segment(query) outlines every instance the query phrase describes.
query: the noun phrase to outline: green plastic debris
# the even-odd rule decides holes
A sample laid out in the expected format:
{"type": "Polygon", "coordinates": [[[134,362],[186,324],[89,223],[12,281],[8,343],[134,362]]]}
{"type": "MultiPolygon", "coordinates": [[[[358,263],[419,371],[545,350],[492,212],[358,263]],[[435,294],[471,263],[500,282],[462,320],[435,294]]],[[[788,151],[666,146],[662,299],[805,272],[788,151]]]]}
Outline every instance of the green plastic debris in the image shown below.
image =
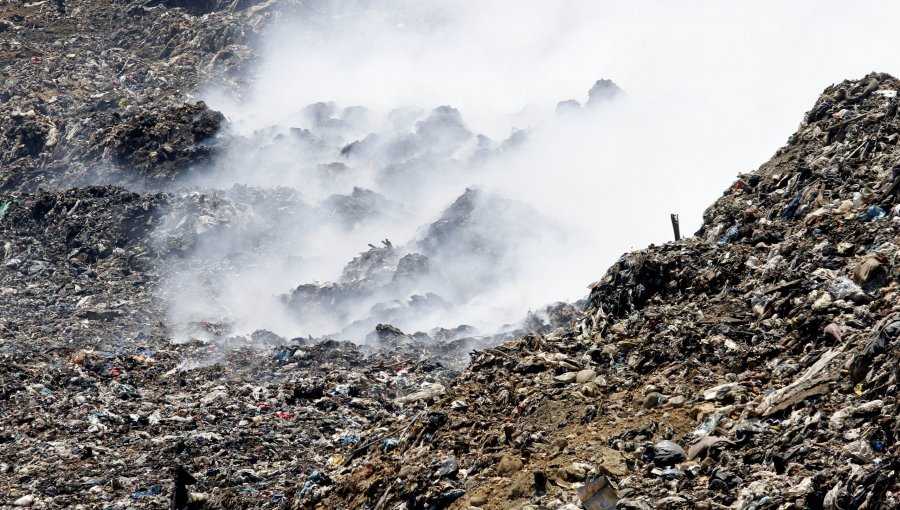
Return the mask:
{"type": "Polygon", "coordinates": [[[0,221],[4,217],[8,210],[11,204],[11,201],[7,201],[0,205],[0,221]]]}

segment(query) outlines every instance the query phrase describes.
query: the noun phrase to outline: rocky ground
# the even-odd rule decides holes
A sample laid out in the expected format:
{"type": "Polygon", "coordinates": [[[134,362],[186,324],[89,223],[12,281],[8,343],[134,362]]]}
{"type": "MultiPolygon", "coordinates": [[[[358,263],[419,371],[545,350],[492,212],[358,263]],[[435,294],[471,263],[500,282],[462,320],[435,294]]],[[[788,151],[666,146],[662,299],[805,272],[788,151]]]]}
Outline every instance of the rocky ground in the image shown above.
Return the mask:
{"type": "MultiPolygon", "coordinates": [[[[703,226],[694,236],[624,255],[593,284],[587,302],[549,307],[501,335],[480,338],[466,326],[411,334],[388,324],[362,325],[372,333],[365,347],[334,339],[284,338],[268,331],[236,335],[225,320],[172,324],[162,267],[196,265],[195,248],[236,227],[247,195],[260,195],[287,217],[308,207],[286,190],[176,191],[170,185],[197,172],[232,140],[219,136],[227,120],[189,96],[202,84],[221,83],[240,91],[259,36],[287,10],[302,8],[291,2],[67,1],[1,5],[0,173],[0,497],[5,505],[40,508],[607,509],[614,508],[869,509],[898,507],[897,389],[900,324],[896,260],[900,227],[899,81],[881,73],[827,87],[788,142],[755,172],[740,176],[705,213],[703,226]]],[[[416,253],[402,256],[392,244],[375,246],[346,265],[343,280],[327,286],[294,282],[284,301],[300,310],[340,303],[345,288],[387,288],[439,258],[441,239],[485,245],[459,226],[472,223],[469,190],[431,228],[416,253]]],[[[338,221],[356,222],[358,210],[394,215],[393,205],[362,190],[328,202],[338,221]]],[[[205,270],[211,275],[242,266],[241,256],[228,254],[205,270]]]]}

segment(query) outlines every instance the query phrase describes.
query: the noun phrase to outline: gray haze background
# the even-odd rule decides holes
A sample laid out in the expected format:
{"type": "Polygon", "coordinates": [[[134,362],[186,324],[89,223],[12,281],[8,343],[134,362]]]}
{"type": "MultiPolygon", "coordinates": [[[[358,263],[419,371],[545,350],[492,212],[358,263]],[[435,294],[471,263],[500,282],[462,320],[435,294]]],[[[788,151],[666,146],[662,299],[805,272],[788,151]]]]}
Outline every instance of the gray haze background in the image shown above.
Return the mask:
{"type": "Polygon", "coordinates": [[[466,187],[476,185],[531,206],[565,234],[518,246],[505,279],[475,292],[476,298],[450,307],[442,316],[426,318],[432,326],[467,323],[488,329],[519,319],[526,311],[554,301],[578,299],[622,252],[671,239],[668,214],[680,213],[684,234],[698,229],[703,211],[740,173],[753,170],[785,142],[824,87],[846,78],[856,79],[873,70],[898,73],[896,22],[900,9],[898,2],[776,1],[733,2],[711,1],[421,1],[311,1],[304,13],[267,38],[253,89],[238,100],[224,91],[206,90],[204,100],[231,118],[234,133],[250,140],[310,124],[302,108],[317,101],[334,101],[339,116],[344,108],[361,104],[371,111],[356,133],[346,126],[335,137],[351,139],[371,131],[390,138],[411,128],[389,124],[388,113],[398,107],[415,106],[426,112],[444,104],[457,108],[470,131],[487,135],[497,145],[520,129],[531,129],[525,142],[472,166],[472,147],[455,148],[441,177],[406,189],[384,189],[363,174],[345,182],[313,183],[304,169],[335,159],[327,151],[311,155],[287,144],[274,147],[265,157],[240,149],[221,162],[222,171],[196,184],[226,190],[235,184],[287,187],[314,208],[333,193],[348,193],[358,184],[404,203],[405,216],[347,230],[325,225],[298,227],[238,271],[222,271],[215,286],[218,308],[198,305],[196,275],[182,273],[173,278],[182,295],[175,308],[178,320],[205,318],[224,309],[244,329],[269,328],[287,336],[337,332],[343,325],[302,323],[274,299],[299,283],[334,280],[349,259],[386,236],[399,245],[414,241],[466,187]],[[587,114],[556,115],[556,102],[573,98],[584,104],[590,86],[599,78],[613,79],[627,94],[587,114]],[[278,262],[297,254],[316,262],[297,267],[278,262]],[[295,164],[297,172],[272,171],[295,164]]]}

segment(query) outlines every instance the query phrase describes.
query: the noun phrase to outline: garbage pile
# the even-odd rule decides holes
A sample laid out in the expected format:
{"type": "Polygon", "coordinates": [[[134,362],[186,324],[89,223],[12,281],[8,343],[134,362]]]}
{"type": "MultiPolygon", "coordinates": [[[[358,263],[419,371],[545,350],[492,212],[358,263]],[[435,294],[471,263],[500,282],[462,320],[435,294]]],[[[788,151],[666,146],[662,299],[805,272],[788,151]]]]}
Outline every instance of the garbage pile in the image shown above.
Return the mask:
{"type": "MultiPolygon", "coordinates": [[[[247,68],[258,61],[260,39],[295,13],[319,13],[321,5],[293,0],[104,2],[71,0],[63,2],[16,2],[0,13],[5,79],[0,87],[0,192],[7,193],[114,184],[142,193],[168,192],[168,204],[150,232],[158,262],[168,267],[157,290],[181,322],[204,320],[223,323],[243,314],[244,323],[256,315],[238,299],[223,299],[222,289],[278,310],[279,319],[261,328],[292,321],[317,335],[360,341],[378,324],[387,322],[410,331],[478,324],[486,335],[517,330],[516,319],[561,295],[514,308],[489,296],[498,285],[524,276],[523,258],[562,236],[561,229],[529,207],[487,190],[467,189],[488,162],[497,160],[529,135],[523,128],[498,141],[469,129],[458,110],[447,105],[434,108],[400,107],[383,117],[363,107],[318,101],[292,114],[281,124],[244,132],[194,96],[200,88],[221,87],[238,96],[250,92],[247,68]],[[374,273],[347,283],[339,268],[322,261],[330,257],[351,265],[353,257],[383,238],[394,245],[396,282],[379,282],[374,273]],[[309,254],[333,237],[352,237],[353,249],[309,254]],[[276,282],[252,296],[239,290],[261,281],[276,282]],[[364,228],[375,233],[362,239],[364,228]]],[[[588,95],[591,109],[622,94],[613,82],[600,79],[588,95]]]]}
{"type": "Polygon", "coordinates": [[[524,204],[478,189],[467,189],[432,223],[426,228],[420,238],[402,246],[396,246],[388,239],[358,255],[345,266],[338,281],[325,284],[306,283],[281,296],[285,304],[299,320],[315,320],[347,325],[334,335],[339,338],[360,339],[378,323],[389,322],[399,326],[422,323],[422,317],[435,316],[437,320],[453,312],[454,303],[464,303],[494,287],[509,274],[518,270],[515,254],[527,245],[530,233],[540,237],[553,226],[536,211],[524,204]]]}
{"type": "Polygon", "coordinates": [[[150,1],[146,2],[59,0],[55,1],[6,2],[0,16],[0,56],[3,77],[0,81],[0,162],[5,171],[0,178],[0,191],[27,191],[76,185],[128,183],[131,187],[160,188],[204,158],[213,148],[203,143],[219,130],[220,119],[186,96],[201,85],[223,84],[239,91],[247,84],[242,72],[255,56],[255,38],[297,2],[286,0],[215,2],[150,1]]]}
{"type": "MultiPolygon", "coordinates": [[[[0,83],[0,496],[4,505],[36,508],[523,509],[870,509],[898,507],[897,389],[900,325],[897,267],[900,191],[900,80],[878,73],[827,88],[785,146],[756,171],[741,175],[708,210],[696,236],[625,254],[593,285],[585,301],[544,306],[491,332],[479,331],[464,320],[434,322],[430,314],[474,302],[521,268],[510,254],[561,232],[529,206],[478,188],[459,190],[409,238],[371,238],[369,249],[339,261],[336,282],[282,277],[273,301],[288,316],[342,325],[328,335],[287,337],[275,328],[244,331],[222,295],[249,292],[243,285],[277,258],[276,274],[295,275],[322,261],[297,257],[310,232],[325,225],[346,236],[414,219],[436,195],[422,192],[430,184],[442,192],[529,136],[521,130],[498,142],[471,131],[452,107],[396,109],[379,125],[363,107],[313,103],[298,114],[307,127],[276,127],[238,136],[223,116],[185,95],[202,84],[222,83],[239,92],[246,84],[240,71],[253,62],[255,38],[299,1],[121,2],[10,2],[0,13],[0,50],[5,78],[0,83]],[[261,161],[258,183],[231,185],[248,162],[261,161]],[[304,188],[279,185],[285,160],[304,188]]],[[[574,100],[559,103],[559,114],[588,111],[624,94],[613,81],[597,81],[584,108],[574,100]]]]}
{"type": "Polygon", "coordinates": [[[375,451],[333,477],[336,483],[322,508],[490,509],[809,508],[846,509],[898,507],[897,372],[900,312],[896,263],[900,225],[897,97],[900,81],[885,74],[871,74],[858,81],[846,81],[826,89],[787,144],[755,172],[743,174],[705,214],[703,226],[695,237],[626,254],[592,287],[588,304],[576,328],[545,335],[532,335],[472,353],[472,363],[428,410],[440,416],[440,423],[407,420],[411,432],[394,450],[375,451]]]}
{"type": "MultiPolygon", "coordinates": [[[[112,187],[91,187],[64,191],[7,195],[0,203],[4,241],[0,293],[3,297],[0,352],[2,406],[0,476],[4,504],[40,508],[185,508],[283,507],[299,500],[310,506],[321,500],[334,484],[330,474],[354,463],[370,449],[392,450],[405,436],[403,418],[435,419],[426,409],[466,365],[474,338],[467,328],[434,331],[428,339],[382,324],[372,330],[373,340],[364,350],[353,343],[321,339],[285,338],[264,330],[245,337],[229,335],[227,324],[192,323],[191,341],[173,342],[174,332],[165,325],[166,311],[156,291],[159,284],[158,262],[172,246],[155,239],[150,232],[172,212],[192,207],[173,194],[139,194],[112,187]]],[[[559,304],[529,321],[529,327],[571,327],[574,310],[559,304]]]]}
{"type": "Polygon", "coordinates": [[[159,256],[147,237],[167,206],[168,197],[160,194],[142,195],[114,187],[90,187],[60,191],[42,191],[35,194],[16,193],[0,195],[0,269],[0,351],[10,355],[29,349],[50,352],[61,347],[119,342],[154,330],[162,317],[154,291],[158,276],[155,270],[159,256]]]}
{"type": "Polygon", "coordinates": [[[239,507],[281,508],[290,500],[316,502],[332,483],[329,473],[353,462],[368,449],[391,449],[402,432],[399,416],[426,415],[426,403],[442,392],[453,374],[421,349],[408,349],[365,358],[354,344],[330,341],[309,345],[300,338],[290,341],[260,331],[252,339],[228,338],[209,343],[166,344],[159,338],[145,338],[144,347],[88,348],[23,349],[3,352],[4,442],[15,447],[4,448],[1,461],[4,496],[10,504],[48,508],[166,508],[183,490],[184,507],[232,508],[239,507]],[[259,350],[266,340],[279,342],[279,347],[259,350]],[[215,361],[203,358],[207,352],[215,361]]]}
{"type": "MultiPolygon", "coordinates": [[[[498,161],[523,131],[498,142],[468,129],[459,111],[447,105],[431,109],[397,108],[380,116],[364,108],[323,102],[310,104],[273,125],[244,134],[233,125],[224,127],[227,132],[201,142],[204,150],[175,151],[184,156],[147,161],[157,151],[132,150],[128,142],[112,144],[130,156],[123,164],[158,181],[172,178],[171,190],[180,205],[169,212],[152,235],[179,251],[183,259],[169,265],[167,284],[179,321],[235,322],[243,334],[260,328],[362,342],[377,324],[388,323],[410,332],[475,325],[483,336],[514,330],[525,312],[563,297],[556,296],[517,306],[491,298],[491,294],[515,295],[514,283],[526,277],[538,254],[577,237],[526,203],[509,198],[497,190],[469,185],[488,175],[487,162],[498,161]],[[179,175],[180,161],[193,159],[198,165],[179,175]]],[[[169,131],[168,124],[157,125],[151,134],[135,128],[139,140],[169,131]]],[[[190,111],[208,120],[202,126],[214,126],[215,114],[197,107],[190,111]]],[[[174,123],[175,129],[196,131],[185,123],[174,123]]]]}
{"type": "Polygon", "coordinates": [[[244,189],[245,199],[237,204],[226,197],[200,193],[136,193],[108,185],[56,191],[0,194],[0,234],[3,238],[0,279],[0,395],[0,439],[8,446],[0,451],[0,487],[5,504],[39,508],[228,508],[241,507],[280,508],[293,504],[315,505],[332,489],[332,473],[354,464],[371,449],[392,450],[405,436],[403,418],[438,419],[426,410],[469,362],[469,353],[475,346],[494,345],[522,334],[571,328],[578,313],[572,305],[560,303],[531,314],[518,328],[487,339],[466,326],[409,334],[385,323],[373,326],[366,346],[331,339],[285,338],[263,329],[247,335],[234,335],[230,324],[205,321],[192,323],[184,334],[170,324],[161,268],[182,258],[185,264],[197,263],[186,254],[221,237],[229,229],[244,229],[246,214],[238,205],[257,193],[283,210],[302,206],[293,194],[244,189]],[[175,217],[178,227],[159,229],[175,217]]]}

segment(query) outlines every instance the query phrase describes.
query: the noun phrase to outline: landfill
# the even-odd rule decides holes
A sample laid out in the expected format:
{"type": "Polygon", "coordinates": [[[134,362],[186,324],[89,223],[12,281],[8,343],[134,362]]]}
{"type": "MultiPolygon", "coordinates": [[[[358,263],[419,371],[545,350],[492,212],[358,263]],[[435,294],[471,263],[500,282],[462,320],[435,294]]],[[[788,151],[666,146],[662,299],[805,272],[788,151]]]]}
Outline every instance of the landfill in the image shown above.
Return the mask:
{"type": "Polygon", "coordinates": [[[703,226],[693,237],[625,254],[591,288],[589,301],[575,328],[546,335],[531,335],[472,354],[472,362],[430,409],[444,415],[446,424],[435,432],[413,421],[431,440],[412,440],[389,452],[373,452],[368,464],[349,470],[328,497],[326,507],[345,508],[826,508],[897,508],[896,340],[898,335],[897,230],[900,225],[897,98],[898,80],[882,73],[828,87],[785,146],[755,172],[741,175],[705,213],[703,226]],[[445,458],[461,467],[455,477],[440,474],[445,458]]]}
{"type": "MultiPolygon", "coordinates": [[[[213,264],[192,255],[230,231],[258,233],[245,243],[262,246],[299,217],[322,215],[287,189],[238,187],[225,191],[173,190],[170,183],[204,174],[204,165],[231,145],[256,142],[219,135],[228,119],[184,95],[204,83],[221,82],[239,88],[255,53],[254,38],[300,2],[258,1],[10,2],[0,9],[0,49],[4,69],[0,108],[0,499],[13,508],[226,508],[407,510],[576,509],[872,509],[900,507],[898,423],[900,170],[900,80],[880,72],[829,86],[805,114],[796,133],[755,171],[742,174],[707,210],[695,235],[624,254],[609,268],[599,267],[583,302],[552,304],[499,331],[481,332],[462,322],[417,332],[399,327],[411,317],[446,305],[440,293],[411,294],[421,275],[441,275],[450,245],[489,261],[501,260],[506,240],[479,236],[476,202],[502,203],[505,199],[474,188],[459,196],[412,246],[385,239],[346,263],[338,282],[287,282],[279,299],[288,311],[351,322],[332,336],[287,338],[267,329],[241,333],[226,318],[172,324],[171,302],[181,289],[161,268],[201,269],[206,279],[246,264],[233,245],[213,264]],[[263,231],[248,229],[248,205],[271,204],[282,220],[263,231]]],[[[328,198],[326,213],[342,226],[405,213],[402,207],[368,189],[328,198]]],[[[456,128],[457,111],[427,111],[419,140],[447,145],[446,153],[477,136],[456,128]]],[[[622,94],[614,83],[601,79],[591,91],[589,104],[622,94]]],[[[414,179],[421,167],[394,168],[383,179],[414,179]]],[[[371,138],[346,150],[383,150],[371,138]]],[[[514,216],[541,223],[524,207],[514,216]]]]}

